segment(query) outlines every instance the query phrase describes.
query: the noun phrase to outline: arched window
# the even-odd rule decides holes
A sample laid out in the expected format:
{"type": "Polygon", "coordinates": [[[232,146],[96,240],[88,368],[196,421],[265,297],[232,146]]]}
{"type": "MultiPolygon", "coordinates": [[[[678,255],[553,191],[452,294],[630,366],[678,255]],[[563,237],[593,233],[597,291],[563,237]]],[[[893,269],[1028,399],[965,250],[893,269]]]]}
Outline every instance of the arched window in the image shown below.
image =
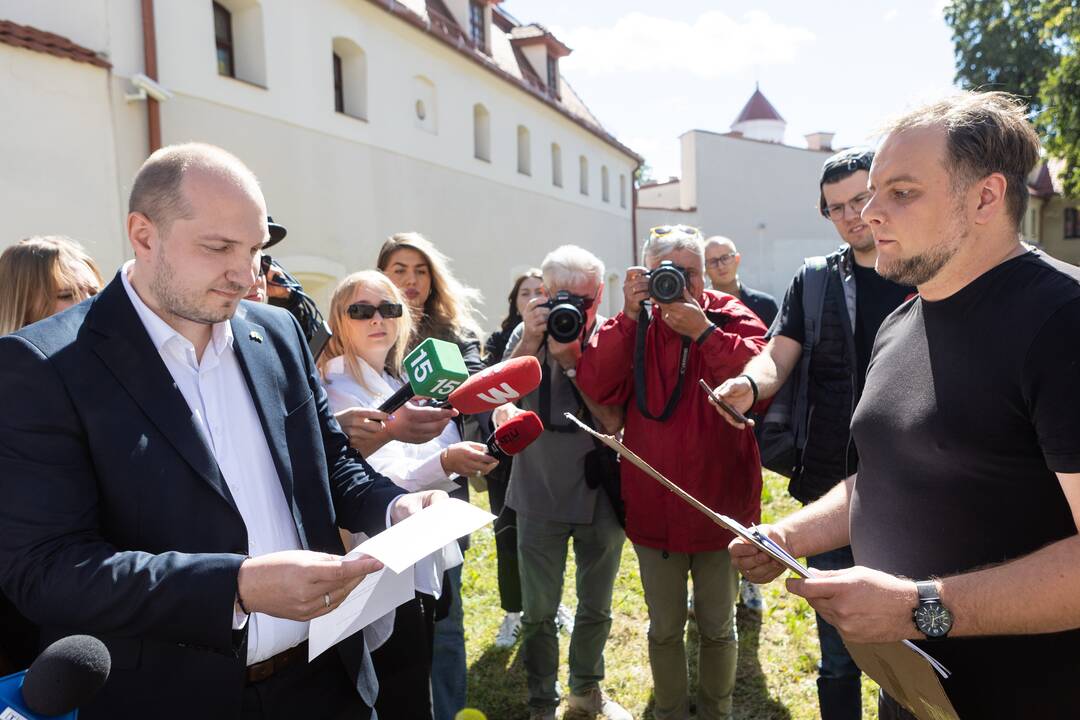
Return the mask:
{"type": "Polygon", "coordinates": [[[517,169],[519,173],[526,175],[531,175],[531,150],[530,131],[523,125],[517,126],[517,169]]]}
{"type": "Polygon", "coordinates": [[[623,174],[619,174],[619,184],[620,206],[622,208],[626,208],[626,176],[623,174]]]}
{"type": "Polygon", "coordinates": [[[352,40],[341,37],[334,37],[332,46],[335,111],[360,119],[367,119],[367,69],[366,54],[363,49],[352,40]]]}
{"type": "Polygon", "coordinates": [[[609,172],[607,166],[602,166],[601,171],[601,182],[602,202],[610,202],[610,191],[609,172]]]}
{"type": "Polygon", "coordinates": [[[579,158],[579,184],[580,194],[588,196],[589,192],[588,161],[585,155],[581,155],[579,158]]]}
{"type": "Polygon", "coordinates": [[[563,181],[562,158],[561,147],[556,143],[551,143],[551,150],[552,184],[557,187],[563,187],[563,181]]]}
{"type": "Polygon", "coordinates": [[[219,0],[212,3],[217,71],[219,75],[236,78],[262,87],[267,87],[267,81],[262,6],[257,0],[219,0]]]}
{"type": "Polygon", "coordinates": [[[490,114],[483,104],[478,103],[473,106],[474,138],[474,157],[477,159],[490,162],[491,158],[490,149],[490,114]]]}

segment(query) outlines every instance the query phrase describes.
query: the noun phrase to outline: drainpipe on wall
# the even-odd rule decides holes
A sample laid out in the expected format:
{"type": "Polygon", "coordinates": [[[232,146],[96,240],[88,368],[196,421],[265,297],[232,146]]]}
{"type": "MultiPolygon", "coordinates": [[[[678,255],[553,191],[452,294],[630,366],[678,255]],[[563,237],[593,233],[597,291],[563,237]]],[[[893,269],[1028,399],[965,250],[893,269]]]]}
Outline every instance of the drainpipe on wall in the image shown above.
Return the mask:
{"type": "MultiPolygon", "coordinates": [[[[143,31],[145,75],[156,82],[158,78],[156,44],[156,33],[154,15],[154,0],[141,0],[142,27],[143,31]]],[[[155,98],[147,96],[146,101],[148,124],[148,137],[149,155],[162,147],[160,113],[160,104],[155,98]]]]}
{"type": "Polygon", "coordinates": [[[636,176],[643,164],[640,160],[631,176],[632,201],[631,205],[632,209],[632,257],[633,265],[638,265],[638,246],[637,229],[636,212],[638,208],[638,188],[636,182],[636,176]]]}

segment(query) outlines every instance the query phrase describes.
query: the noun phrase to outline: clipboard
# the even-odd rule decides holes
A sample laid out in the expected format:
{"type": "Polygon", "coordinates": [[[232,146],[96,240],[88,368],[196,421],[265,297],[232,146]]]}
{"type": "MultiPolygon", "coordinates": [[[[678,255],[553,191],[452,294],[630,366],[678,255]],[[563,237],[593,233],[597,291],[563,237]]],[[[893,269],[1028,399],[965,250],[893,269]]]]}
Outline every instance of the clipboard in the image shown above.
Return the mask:
{"type": "MultiPolygon", "coordinates": [[[[865,644],[844,642],[858,666],[878,683],[891,696],[922,720],[959,720],[959,716],[951,704],[937,676],[947,679],[951,673],[941,663],[907,639],[900,642],[865,644]]],[[[734,519],[716,512],[665,477],[613,436],[601,434],[566,412],[565,417],[697,509],[721,526],[755,546],[801,578],[811,577],[817,573],[813,568],[806,567],[773,540],[753,527],[747,528],[734,519]]]]}

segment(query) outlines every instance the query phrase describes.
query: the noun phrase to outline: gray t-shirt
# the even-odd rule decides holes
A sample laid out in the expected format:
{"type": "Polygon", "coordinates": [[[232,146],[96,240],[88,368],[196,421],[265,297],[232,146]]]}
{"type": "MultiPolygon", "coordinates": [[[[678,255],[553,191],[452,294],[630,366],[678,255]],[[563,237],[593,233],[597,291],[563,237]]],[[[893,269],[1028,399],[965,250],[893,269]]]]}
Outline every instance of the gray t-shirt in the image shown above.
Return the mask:
{"type": "MultiPolygon", "coordinates": [[[[539,353],[539,359],[550,386],[550,418],[540,408],[540,387],[517,402],[520,408],[537,413],[545,424],[545,430],[540,437],[515,457],[512,465],[506,504],[518,513],[527,517],[563,523],[587,524],[593,521],[599,489],[589,489],[585,482],[584,457],[596,447],[590,436],[580,430],[573,432],[556,432],[547,427],[569,425],[564,412],[579,414],[581,406],[574,394],[572,384],[555,360],[548,358],[546,348],[539,353]]],[[[520,323],[507,342],[503,357],[508,359],[521,340],[524,326],[520,323]]],[[[594,331],[605,321],[597,317],[594,331]]]]}

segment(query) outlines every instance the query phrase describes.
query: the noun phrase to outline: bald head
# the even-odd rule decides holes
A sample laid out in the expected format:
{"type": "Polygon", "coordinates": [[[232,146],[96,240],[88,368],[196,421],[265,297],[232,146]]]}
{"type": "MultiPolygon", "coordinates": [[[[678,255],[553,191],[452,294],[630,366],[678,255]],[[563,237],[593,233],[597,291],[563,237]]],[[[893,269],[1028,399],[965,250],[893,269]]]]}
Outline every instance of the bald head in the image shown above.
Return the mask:
{"type": "Polygon", "coordinates": [[[715,235],[706,239],[705,244],[706,251],[711,247],[717,247],[722,248],[724,252],[737,252],[736,246],[733,240],[724,236],[715,235]]]}
{"type": "Polygon", "coordinates": [[[140,168],[134,180],[129,201],[129,213],[140,213],[148,218],[162,235],[167,235],[170,227],[178,219],[191,219],[195,213],[189,193],[191,183],[184,180],[232,189],[248,196],[258,204],[265,207],[265,203],[255,175],[242,161],[222,148],[202,143],[187,143],[163,147],[151,155],[140,168]]]}

